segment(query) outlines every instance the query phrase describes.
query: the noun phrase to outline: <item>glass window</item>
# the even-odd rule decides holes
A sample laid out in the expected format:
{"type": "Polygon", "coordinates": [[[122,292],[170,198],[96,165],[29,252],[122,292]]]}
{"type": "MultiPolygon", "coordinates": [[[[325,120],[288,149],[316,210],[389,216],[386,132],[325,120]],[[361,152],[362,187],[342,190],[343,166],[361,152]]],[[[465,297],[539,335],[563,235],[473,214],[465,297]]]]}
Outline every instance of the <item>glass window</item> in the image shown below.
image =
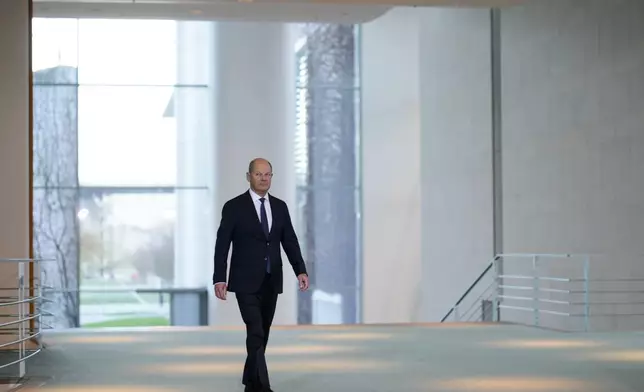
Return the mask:
{"type": "Polygon", "coordinates": [[[78,50],[79,82],[86,85],[175,85],[177,77],[177,22],[165,20],[121,20],[115,19],[103,20],[79,19],[78,50]]]}
{"type": "Polygon", "coordinates": [[[39,84],[58,84],[67,83],[76,84],[78,80],[77,76],[78,60],[78,19],[52,19],[34,18],[32,26],[32,67],[33,71],[40,71],[48,69],[54,69],[58,67],[68,70],[74,70],[70,73],[66,73],[67,77],[59,81],[58,80],[49,78],[41,79],[39,84]]]}
{"type": "MultiPolygon", "coordinates": [[[[79,90],[79,180],[82,185],[167,185],[176,183],[176,119],[165,114],[171,104],[175,87],[81,86],[79,90]]],[[[197,89],[191,93],[198,94],[203,93],[197,89]]]]}
{"type": "Polygon", "coordinates": [[[299,230],[303,238],[306,258],[312,272],[313,292],[299,294],[298,321],[302,323],[354,323],[360,321],[360,208],[361,192],[359,166],[360,108],[358,30],[354,25],[308,24],[300,26],[302,37],[296,44],[296,98],[295,169],[297,177],[297,196],[299,212],[299,230]]]}
{"type": "Polygon", "coordinates": [[[299,49],[296,53],[297,60],[296,65],[296,125],[294,145],[295,147],[295,165],[296,183],[300,186],[307,186],[309,170],[308,131],[307,125],[309,120],[309,110],[308,105],[310,101],[309,91],[307,87],[308,83],[308,58],[304,49],[299,49]]]}
{"type": "Polygon", "coordinates": [[[209,85],[188,86],[176,84],[181,75],[191,75],[190,80],[203,79],[208,72],[200,61],[208,53],[207,40],[191,38],[207,36],[211,31],[208,23],[142,20],[41,19],[35,18],[33,39],[34,85],[34,251],[37,256],[56,259],[43,273],[46,284],[55,287],[49,311],[55,315],[49,323],[58,328],[76,327],[166,325],[170,315],[168,294],[140,293],[140,289],[161,291],[176,284],[201,285],[196,280],[202,276],[189,267],[190,260],[204,259],[212,232],[208,233],[211,166],[206,164],[209,151],[209,85]]]}
{"type": "Polygon", "coordinates": [[[96,326],[123,321],[130,323],[137,319],[143,324],[168,324],[169,311],[167,295],[150,293],[144,294],[135,292],[137,287],[171,287],[174,275],[174,232],[176,221],[176,197],[174,192],[162,193],[132,193],[125,189],[100,189],[82,188],[79,211],[81,293],[80,302],[80,326],[96,326]]]}

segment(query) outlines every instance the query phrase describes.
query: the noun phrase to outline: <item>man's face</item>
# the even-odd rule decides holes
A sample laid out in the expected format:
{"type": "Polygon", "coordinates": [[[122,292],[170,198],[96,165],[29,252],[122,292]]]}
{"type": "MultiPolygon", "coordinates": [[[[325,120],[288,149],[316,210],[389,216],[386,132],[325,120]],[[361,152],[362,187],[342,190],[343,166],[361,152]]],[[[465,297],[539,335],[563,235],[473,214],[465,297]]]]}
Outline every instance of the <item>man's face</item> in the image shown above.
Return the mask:
{"type": "Polygon", "coordinates": [[[251,187],[255,192],[259,192],[264,193],[270,189],[272,177],[272,171],[271,167],[268,163],[263,161],[259,161],[254,163],[253,167],[251,172],[247,174],[247,178],[249,182],[251,187]]]}

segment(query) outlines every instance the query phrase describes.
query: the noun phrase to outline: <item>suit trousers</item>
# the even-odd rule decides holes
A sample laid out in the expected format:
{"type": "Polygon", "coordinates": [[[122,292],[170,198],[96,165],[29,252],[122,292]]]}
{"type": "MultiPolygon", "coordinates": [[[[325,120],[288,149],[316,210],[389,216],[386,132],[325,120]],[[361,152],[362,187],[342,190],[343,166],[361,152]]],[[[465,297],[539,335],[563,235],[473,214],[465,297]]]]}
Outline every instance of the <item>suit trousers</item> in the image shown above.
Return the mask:
{"type": "Polygon", "coordinates": [[[242,318],[246,326],[247,335],[246,340],[247,356],[242,377],[242,381],[244,385],[260,386],[269,388],[270,384],[267,366],[265,356],[265,352],[272,323],[276,307],[277,299],[278,295],[270,279],[270,274],[266,274],[260,289],[257,293],[250,294],[236,293],[236,297],[242,318]]]}

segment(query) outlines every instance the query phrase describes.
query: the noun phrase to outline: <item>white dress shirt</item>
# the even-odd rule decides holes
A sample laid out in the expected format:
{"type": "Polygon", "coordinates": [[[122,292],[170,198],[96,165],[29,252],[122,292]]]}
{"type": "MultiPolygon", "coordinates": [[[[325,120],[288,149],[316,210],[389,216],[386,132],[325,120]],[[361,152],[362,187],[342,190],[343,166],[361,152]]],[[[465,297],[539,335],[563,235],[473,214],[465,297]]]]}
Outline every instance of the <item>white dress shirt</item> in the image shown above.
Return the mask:
{"type": "MultiPolygon", "coordinates": [[[[253,201],[258,217],[259,221],[261,222],[261,205],[262,203],[260,199],[261,197],[251,189],[249,191],[253,201]]],[[[272,214],[269,197],[268,192],[265,197],[264,203],[266,211],[268,223],[269,233],[272,227],[272,214]]]]}

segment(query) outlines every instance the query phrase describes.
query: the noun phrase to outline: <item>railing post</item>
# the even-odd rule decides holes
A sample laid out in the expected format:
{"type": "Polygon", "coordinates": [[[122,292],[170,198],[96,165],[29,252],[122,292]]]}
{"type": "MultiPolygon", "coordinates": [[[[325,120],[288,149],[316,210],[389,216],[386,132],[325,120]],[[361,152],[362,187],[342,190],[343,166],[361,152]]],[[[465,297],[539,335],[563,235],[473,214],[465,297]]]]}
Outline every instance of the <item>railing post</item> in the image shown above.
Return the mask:
{"type": "Polygon", "coordinates": [[[51,259],[34,259],[0,258],[0,263],[11,265],[17,270],[16,283],[10,287],[3,287],[2,290],[10,290],[11,296],[2,298],[1,304],[9,313],[3,315],[11,320],[2,324],[2,326],[12,326],[4,330],[8,335],[17,336],[16,340],[5,341],[1,346],[2,351],[16,353],[15,357],[11,357],[11,361],[0,363],[0,369],[6,369],[11,372],[11,376],[21,379],[26,376],[26,360],[41,352],[42,347],[41,336],[35,330],[41,331],[42,318],[40,309],[36,312],[32,311],[32,306],[38,302],[42,302],[42,298],[35,297],[34,288],[38,287],[38,291],[42,294],[41,276],[36,277],[36,268],[40,271],[40,264],[51,259]],[[38,338],[38,349],[32,349],[31,344],[34,338],[38,338]],[[38,279],[38,285],[33,282],[38,279]],[[37,319],[38,326],[34,325],[37,319]],[[30,268],[33,262],[34,268],[30,268]]]}
{"type": "Polygon", "coordinates": [[[44,300],[43,284],[42,280],[41,264],[39,263],[33,268],[38,270],[38,286],[38,301],[36,301],[34,308],[38,314],[37,321],[37,327],[35,332],[38,334],[37,339],[38,345],[38,349],[42,350],[43,346],[43,341],[42,332],[43,328],[42,325],[44,300]]]}
{"type": "Polygon", "coordinates": [[[454,318],[456,322],[459,322],[460,320],[459,309],[459,305],[458,303],[454,306],[453,311],[454,309],[454,318]]]}
{"type": "Polygon", "coordinates": [[[533,269],[533,320],[536,327],[540,326],[539,309],[539,284],[538,261],[538,256],[533,254],[533,261],[532,259],[533,269]]]}
{"type": "Polygon", "coordinates": [[[494,285],[492,303],[492,322],[500,322],[500,307],[499,298],[500,284],[501,286],[500,279],[500,273],[499,258],[495,257],[493,261],[493,279],[494,285]]]}
{"type": "Polygon", "coordinates": [[[18,264],[18,322],[18,337],[19,341],[18,346],[19,372],[18,378],[24,378],[26,371],[25,361],[23,359],[25,356],[25,329],[24,325],[25,311],[24,313],[25,306],[23,302],[25,299],[24,293],[25,271],[24,264],[21,260],[18,264]]]}
{"type": "Polygon", "coordinates": [[[589,327],[590,305],[589,296],[589,270],[590,266],[588,257],[584,258],[583,271],[583,281],[584,289],[583,287],[584,297],[584,308],[583,315],[584,331],[588,332],[590,328],[589,327]]]}

